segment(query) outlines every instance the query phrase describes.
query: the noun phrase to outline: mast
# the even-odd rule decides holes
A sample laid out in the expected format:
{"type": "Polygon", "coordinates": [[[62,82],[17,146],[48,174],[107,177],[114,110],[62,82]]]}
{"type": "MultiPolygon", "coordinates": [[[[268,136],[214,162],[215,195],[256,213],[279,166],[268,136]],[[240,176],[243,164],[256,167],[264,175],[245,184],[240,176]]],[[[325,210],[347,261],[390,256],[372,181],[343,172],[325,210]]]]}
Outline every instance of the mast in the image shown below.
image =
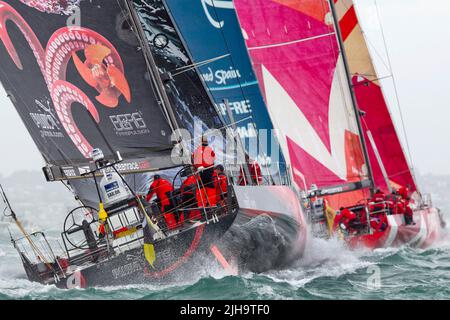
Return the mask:
{"type": "Polygon", "coordinates": [[[367,148],[364,137],[364,131],[363,131],[360,117],[361,115],[353,85],[348,61],[346,53],[343,39],[336,10],[334,3],[334,0],[328,0],[333,18],[333,22],[336,30],[336,35],[342,56],[348,85],[350,90],[352,103],[356,118],[360,139],[368,173],[369,179],[371,183],[370,190],[373,195],[375,185],[374,184],[374,179],[367,148]]]}

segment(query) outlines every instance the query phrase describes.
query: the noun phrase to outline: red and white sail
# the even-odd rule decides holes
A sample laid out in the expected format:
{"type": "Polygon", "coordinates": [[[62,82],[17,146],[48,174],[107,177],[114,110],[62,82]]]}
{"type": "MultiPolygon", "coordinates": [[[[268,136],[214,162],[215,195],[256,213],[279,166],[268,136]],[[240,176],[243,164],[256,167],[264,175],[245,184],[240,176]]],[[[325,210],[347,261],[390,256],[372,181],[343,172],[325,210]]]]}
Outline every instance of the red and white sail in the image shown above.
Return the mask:
{"type": "MultiPolygon", "coordinates": [[[[366,167],[346,73],[337,40],[329,5],[326,0],[307,0],[303,1],[283,0],[234,0],[235,5],[254,66],[274,125],[280,132],[280,139],[285,156],[290,160],[295,181],[302,190],[314,184],[321,188],[368,180],[366,167]]],[[[361,194],[352,200],[347,193],[345,204],[340,201],[339,205],[352,204],[362,198],[361,194]]]]}
{"type": "Polygon", "coordinates": [[[379,82],[365,39],[360,26],[354,4],[352,0],[334,0],[348,61],[358,105],[361,110],[365,111],[366,115],[362,118],[362,122],[374,179],[375,185],[385,191],[389,190],[382,171],[383,166],[385,170],[391,187],[396,189],[400,186],[410,185],[411,192],[417,189],[410,167],[404,153],[379,82]],[[367,135],[367,130],[372,133],[374,145],[367,135]],[[376,158],[376,149],[380,155],[381,163],[376,158]]]}

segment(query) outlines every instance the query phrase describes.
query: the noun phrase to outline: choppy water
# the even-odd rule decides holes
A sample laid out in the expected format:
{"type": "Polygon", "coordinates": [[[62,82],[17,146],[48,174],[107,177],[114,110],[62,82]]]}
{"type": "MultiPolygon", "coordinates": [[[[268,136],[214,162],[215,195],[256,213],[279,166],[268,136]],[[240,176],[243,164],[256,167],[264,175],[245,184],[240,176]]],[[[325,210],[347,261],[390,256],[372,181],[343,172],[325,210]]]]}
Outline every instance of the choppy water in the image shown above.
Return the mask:
{"type": "Polygon", "coordinates": [[[128,286],[81,290],[64,290],[29,282],[26,278],[20,262],[9,242],[6,223],[0,223],[0,299],[426,299],[450,299],[450,242],[443,241],[426,250],[408,248],[382,249],[371,252],[363,250],[357,251],[350,251],[337,241],[327,241],[315,239],[309,242],[307,252],[304,258],[298,261],[288,269],[260,274],[249,273],[239,276],[229,276],[220,270],[206,272],[191,282],[162,287],[149,285],[128,286]]]}

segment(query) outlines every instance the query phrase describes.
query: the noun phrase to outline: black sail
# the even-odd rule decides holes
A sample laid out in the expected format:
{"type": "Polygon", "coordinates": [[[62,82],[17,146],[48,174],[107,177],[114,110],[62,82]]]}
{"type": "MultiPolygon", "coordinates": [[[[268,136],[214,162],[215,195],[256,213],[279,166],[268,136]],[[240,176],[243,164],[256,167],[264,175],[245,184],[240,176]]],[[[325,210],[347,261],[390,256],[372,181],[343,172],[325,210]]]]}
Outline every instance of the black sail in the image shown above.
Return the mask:
{"type": "Polygon", "coordinates": [[[91,148],[101,148],[109,159],[118,150],[125,161],[118,167],[124,173],[147,171],[172,166],[171,151],[173,146],[170,140],[172,128],[158,96],[139,40],[133,30],[123,1],[101,0],[88,1],[70,0],[62,2],[54,1],[29,2],[25,4],[18,0],[2,0],[0,4],[0,79],[7,93],[48,165],[53,169],[47,173],[54,179],[66,179],[79,178],[89,167],[91,148]]]}

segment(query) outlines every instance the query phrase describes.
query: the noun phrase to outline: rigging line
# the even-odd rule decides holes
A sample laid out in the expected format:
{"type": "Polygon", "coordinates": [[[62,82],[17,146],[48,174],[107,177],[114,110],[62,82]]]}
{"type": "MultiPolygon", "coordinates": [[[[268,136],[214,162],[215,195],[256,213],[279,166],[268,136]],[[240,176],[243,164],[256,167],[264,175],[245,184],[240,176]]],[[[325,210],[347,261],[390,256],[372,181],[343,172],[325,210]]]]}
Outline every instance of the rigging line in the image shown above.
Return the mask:
{"type": "Polygon", "coordinates": [[[415,181],[417,181],[414,168],[414,164],[411,152],[410,145],[406,128],[404,118],[398,93],[398,90],[394,74],[393,73],[392,65],[385,35],[383,26],[381,22],[380,13],[379,6],[378,8],[377,0],[374,0],[375,8],[376,6],[377,17],[380,27],[382,37],[385,48],[389,66],[390,70],[392,74],[392,80],[396,99],[398,108],[399,109],[402,126],[403,132],[404,135],[411,167],[411,173],[415,181]]]}
{"type": "Polygon", "coordinates": [[[209,59],[202,61],[190,64],[190,65],[183,66],[175,69],[174,71],[179,71],[187,69],[189,70],[194,69],[198,67],[200,67],[222,59],[231,55],[232,54],[227,54],[223,55],[209,59]]]}

